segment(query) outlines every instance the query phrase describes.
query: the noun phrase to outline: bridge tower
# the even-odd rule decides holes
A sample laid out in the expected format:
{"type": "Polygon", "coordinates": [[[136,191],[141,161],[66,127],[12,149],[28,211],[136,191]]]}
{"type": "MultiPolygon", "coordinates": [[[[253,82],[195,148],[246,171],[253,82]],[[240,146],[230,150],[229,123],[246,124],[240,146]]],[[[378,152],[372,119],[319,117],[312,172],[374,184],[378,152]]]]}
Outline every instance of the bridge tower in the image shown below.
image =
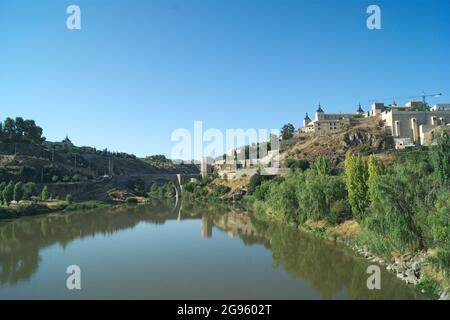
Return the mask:
{"type": "Polygon", "coordinates": [[[204,178],[208,176],[208,175],[212,173],[212,167],[213,159],[210,157],[203,157],[201,161],[201,174],[202,178],[204,178]]]}

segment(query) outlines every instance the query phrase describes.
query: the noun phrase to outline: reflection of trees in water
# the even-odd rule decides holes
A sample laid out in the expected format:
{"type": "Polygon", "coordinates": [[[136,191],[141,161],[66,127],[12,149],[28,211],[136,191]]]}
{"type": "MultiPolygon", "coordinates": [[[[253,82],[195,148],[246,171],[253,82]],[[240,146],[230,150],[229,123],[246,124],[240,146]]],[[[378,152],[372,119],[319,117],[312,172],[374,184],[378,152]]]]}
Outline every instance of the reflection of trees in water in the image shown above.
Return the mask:
{"type": "Polygon", "coordinates": [[[21,218],[13,221],[0,223],[0,283],[7,283],[14,284],[20,281],[29,279],[38,268],[40,260],[39,251],[44,248],[58,243],[63,247],[75,239],[80,238],[90,237],[96,234],[110,235],[117,231],[131,228],[141,222],[148,222],[154,224],[164,224],[167,219],[175,219],[176,215],[171,209],[160,207],[156,209],[145,206],[138,206],[134,207],[113,207],[82,212],[66,213],[21,218]]]}
{"type": "MultiPolygon", "coordinates": [[[[209,227],[210,221],[217,227],[231,232],[242,240],[246,245],[261,244],[272,251],[274,265],[283,267],[291,276],[305,279],[323,298],[331,298],[341,291],[346,290],[350,298],[359,299],[382,298],[387,299],[404,298],[414,298],[414,293],[390,274],[382,273],[382,291],[369,291],[366,286],[367,275],[366,271],[367,263],[356,258],[343,247],[307,234],[301,233],[293,228],[275,224],[270,224],[252,219],[238,210],[231,210],[227,206],[212,205],[199,207],[183,204],[182,218],[199,218],[204,215],[205,227],[204,233],[207,237],[212,231],[209,227]]],[[[140,222],[146,222],[154,224],[163,224],[168,220],[178,219],[178,213],[169,208],[159,207],[137,206],[135,207],[115,207],[83,212],[57,214],[23,218],[13,221],[0,223],[0,284],[6,283],[13,284],[30,278],[37,270],[40,262],[39,251],[44,248],[58,243],[63,246],[78,238],[90,237],[96,234],[110,235],[117,231],[132,228],[140,222]]]]}
{"type": "Polygon", "coordinates": [[[353,264],[352,259],[339,250],[329,248],[325,242],[320,239],[313,239],[305,235],[300,237],[298,232],[289,228],[274,226],[274,228],[270,228],[270,234],[274,261],[285,268],[287,272],[293,275],[307,279],[311,287],[318,291],[323,298],[330,298],[335,294],[344,288],[346,284],[350,282],[353,264]]]}
{"type": "Polygon", "coordinates": [[[420,298],[413,290],[402,283],[391,274],[382,270],[381,282],[382,290],[368,290],[366,282],[369,276],[366,271],[368,265],[366,261],[357,258],[347,249],[342,246],[299,231],[294,228],[275,224],[269,224],[253,220],[258,231],[270,239],[272,253],[275,266],[281,266],[292,276],[302,278],[308,281],[309,285],[319,293],[322,298],[328,299],[343,291],[347,292],[348,297],[352,299],[405,299],[420,298]]]}

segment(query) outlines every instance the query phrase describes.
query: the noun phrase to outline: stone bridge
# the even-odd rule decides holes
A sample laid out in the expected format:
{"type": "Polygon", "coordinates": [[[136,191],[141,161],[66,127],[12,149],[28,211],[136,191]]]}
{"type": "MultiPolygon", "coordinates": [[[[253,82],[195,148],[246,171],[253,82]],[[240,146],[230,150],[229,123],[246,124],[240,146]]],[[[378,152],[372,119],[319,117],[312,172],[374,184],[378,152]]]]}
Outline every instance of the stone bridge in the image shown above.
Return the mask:
{"type": "MultiPolygon", "coordinates": [[[[140,180],[144,182],[147,187],[154,183],[163,184],[161,183],[173,182],[175,188],[177,200],[181,197],[182,185],[183,184],[193,178],[196,179],[201,180],[201,174],[137,174],[135,175],[119,175],[108,178],[97,179],[83,182],[57,183],[45,184],[49,189],[50,194],[54,197],[58,196],[59,198],[64,199],[67,194],[71,194],[75,200],[106,199],[108,198],[108,191],[117,188],[127,188],[129,182],[133,180],[140,180]]],[[[44,183],[37,186],[40,190],[44,187],[44,183]]]]}
{"type": "Polygon", "coordinates": [[[127,186],[128,182],[134,179],[143,181],[145,183],[146,187],[154,183],[162,183],[173,182],[176,192],[177,199],[181,196],[182,186],[184,183],[189,181],[192,179],[202,180],[201,174],[138,174],[136,175],[119,175],[111,177],[111,181],[119,186],[127,186]]]}

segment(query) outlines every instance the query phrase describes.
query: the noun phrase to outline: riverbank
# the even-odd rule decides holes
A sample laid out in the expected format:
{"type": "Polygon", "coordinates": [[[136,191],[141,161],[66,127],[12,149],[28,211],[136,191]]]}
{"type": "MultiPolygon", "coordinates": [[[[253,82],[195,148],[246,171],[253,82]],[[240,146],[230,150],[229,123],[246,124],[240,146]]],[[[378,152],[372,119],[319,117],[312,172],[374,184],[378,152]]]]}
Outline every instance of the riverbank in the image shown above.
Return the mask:
{"type": "Polygon", "coordinates": [[[370,251],[367,244],[363,243],[359,237],[361,232],[361,228],[357,222],[353,220],[348,220],[336,225],[330,225],[323,221],[315,221],[309,220],[298,226],[299,230],[310,233],[325,239],[341,243],[347,246],[357,255],[369,261],[377,264],[383,267],[388,271],[394,274],[401,280],[409,285],[413,285],[415,289],[422,293],[427,293],[434,294],[441,300],[450,300],[450,280],[441,272],[432,267],[430,260],[436,253],[432,250],[419,250],[402,254],[394,252],[389,256],[384,256],[378,255],[370,251]]]}
{"type": "MultiPolygon", "coordinates": [[[[301,193],[305,191],[299,187],[297,176],[291,175],[283,179],[281,190],[274,189],[272,194],[268,190],[271,186],[281,184],[269,180],[255,189],[255,194],[246,196],[240,192],[243,190],[247,191],[250,181],[249,177],[244,181],[237,180],[213,179],[205,183],[198,183],[184,189],[188,197],[204,203],[213,202],[226,202],[241,203],[245,208],[254,213],[256,218],[268,222],[281,223],[294,226],[301,230],[331,241],[343,243],[358,255],[367,260],[378,264],[407,284],[413,286],[418,292],[433,294],[442,299],[450,299],[450,279],[432,261],[436,256],[437,249],[433,251],[432,247],[406,247],[401,254],[399,250],[369,250],[370,247],[377,247],[373,238],[368,237],[367,230],[367,224],[363,224],[364,229],[355,219],[345,206],[331,206],[333,210],[342,210],[340,214],[326,213],[302,220],[298,219],[297,212],[299,204],[295,204],[296,197],[292,190],[301,193]],[[223,186],[223,193],[217,193],[218,186],[223,186]],[[279,199],[273,200],[279,194],[279,199]],[[257,200],[258,196],[264,200],[257,200]],[[275,208],[270,206],[275,204],[275,208]]],[[[312,203],[308,203],[311,198],[305,198],[307,205],[304,210],[313,212],[316,208],[312,203]]],[[[331,175],[330,179],[337,179],[331,175]]]]}
{"type": "Polygon", "coordinates": [[[366,300],[431,299],[428,295],[419,294],[399,281],[385,270],[381,270],[384,282],[381,290],[371,291],[366,288],[365,274],[367,263],[342,246],[280,224],[257,221],[252,216],[224,204],[191,204],[184,202],[182,208],[120,205],[104,209],[70,212],[61,212],[0,222],[0,260],[2,264],[0,287],[0,299],[44,299],[48,298],[67,299],[126,299],[131,297],[138,299],[183,299],[187,294],[196,299],[287,299],[300,300],[337,299],[366,300]],[[65,278],[55,276],[55,269],[63,275],[69,263],[89,267],[89,274],[94,276],[76,296],[64,286],[65,278]],[[114,266],[105,272],[105,261],[114,266]],[[175,268],[184,272],[174,272],[175,268]]]}
{"type": "Polygon", "coordinates": [[[111,206],[112,203],[95,200],[71,202],[60,200],[51,200],[47,201],[41,201],[37,202],[31,201],[22,201],[16,204],[12,204],[8,207],[4,206],[0,206],[0,220],[9,219],[16,219],[22,217],[53,213],[59,211],[68,211],[85,210],[96,209],[111,206]]]}

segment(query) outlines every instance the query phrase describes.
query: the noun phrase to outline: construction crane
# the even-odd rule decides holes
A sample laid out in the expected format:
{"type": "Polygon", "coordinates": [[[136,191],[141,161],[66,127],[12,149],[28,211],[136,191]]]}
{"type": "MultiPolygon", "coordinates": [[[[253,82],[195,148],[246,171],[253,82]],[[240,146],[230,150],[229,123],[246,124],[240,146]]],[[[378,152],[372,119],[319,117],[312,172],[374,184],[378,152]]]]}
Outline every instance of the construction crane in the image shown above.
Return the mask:
{"type": "MultiPolygon", "coordinates": [[[[414,99],[421,98],[422,100],[422,104],[424,112],[424,118],[423,123],[426,124],[427,122],[427,105],[426,98],[431,97],[443,96],[442,95],[442,93],[439,93],[427,94],[424,92],[422,92],[422,95],[411,96],[401,97],[394,97],[392,98],[393,102],[393,105],[396,105],[396,100],[403,99],[414,99]]],[[[390,100],[390,98],[386,99],[372,100],[368,100],[372,103],[373,102],[377,102],[390,100]]]]}
{"type": "Polygon", "coordinates": [[[426,105],[427,107],[426,98],[429,97],[433,97],[442,96],[442,93],[425,94],[425,92],[422,92],[422,95],[414,96],[410,96],[409,98],[413,99],[418,98],[422,98],[423,108],[424,106],[425,112],[426,110],[426,105]]]}
{"type": "Polygon", "coordinates": [[[441,93],[426,94],[424,91],[422,94],[422,95],[409,96],[399,97],[394,97],[383,99],[373,99],[368,101],[372,103],[375,102],[382,102],[387,101],[392,99],[394,105],[396,104],[395,102],[396,100],[407,99],[414,99],[421,98],[424,108],[426,105],[426,98],[431,97],[435,97],[440,96],[443,94],[441,93]]]}

